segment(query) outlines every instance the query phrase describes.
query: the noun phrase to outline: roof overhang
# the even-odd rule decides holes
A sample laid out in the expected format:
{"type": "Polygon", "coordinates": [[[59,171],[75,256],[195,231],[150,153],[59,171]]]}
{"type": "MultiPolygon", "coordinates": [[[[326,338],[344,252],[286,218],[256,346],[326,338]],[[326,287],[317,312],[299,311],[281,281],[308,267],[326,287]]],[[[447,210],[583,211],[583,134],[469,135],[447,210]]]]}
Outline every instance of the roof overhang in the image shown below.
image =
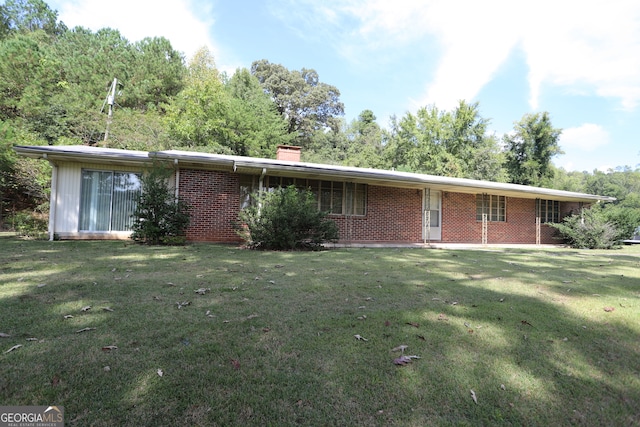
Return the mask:
{"type": "Polygon", "coordinates": [[[174,150],[151,152],[134,151],[84,146],[15,146],[16,152],[27,157],[46,159],[53,161],[97,162],[109,164],[148,165],[155,161],[169,162],[182,168],[217,170],[245,174],[279,176],[324,180],[338,180],[382,186],[421,189],[426,188],[447,192],[467,193],[471,194],[486,193],[511,197],[535,199],[539,198],[553,200],[594,203],[600,201],[610,202],[617,199],[611,197],[513,184],[394,171],[322,164],[226,155],[174,150]]]}
{"type": "Polygon", "coordinates": [[[593,203],[600,201],[615,201],[613,197],[595,195],[536,187],[514,184],[457,178],[385,170],[289,161],[202,153],[170,150],[149,153],[150,157],[161,160],[178,161],[183,167],[208,168],[231,171],[239,173],[260,175],[266,170],[268,176],[282,176],[324,180],[344,180],[373,185],[422,189],[427,187],[436,190],[471,194],[488,193],[511,197],[535,199],[539,198],[555,200],[593,203]]]}
{"type": "Polygon", "coordinates": [[[45,159],[54,162],[89,162],[119,165],[147,165],[152,162],[147,152],[115,149],[87,146],[14,146],[14,150],[19,154],[28,157],[36,159],[45,159]]]}

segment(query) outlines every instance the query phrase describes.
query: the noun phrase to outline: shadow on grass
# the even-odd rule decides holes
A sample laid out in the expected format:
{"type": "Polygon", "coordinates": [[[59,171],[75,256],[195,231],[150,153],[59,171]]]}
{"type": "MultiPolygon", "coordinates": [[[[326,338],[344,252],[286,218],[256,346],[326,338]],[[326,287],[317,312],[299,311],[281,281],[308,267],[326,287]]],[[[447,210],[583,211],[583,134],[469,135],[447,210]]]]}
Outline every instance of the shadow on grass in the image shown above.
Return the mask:
{"type": "Polygon", "coordinates": [[[640,372],[638,256],[564,251],[339,250],[316,253],[278,253],[245,251],[223,246],[195,245],[184,248],[150,248],[115,242],[28,242],[0,239],[3,248],[0,288],[3,316],[0,330],[13,336],[0,342],[24,347],[1,356],[0,399],[5,404],[63,404],[69,425],[495,425],[630,425],[639,423],[640,372]],[[400,355],[390,349],[402,344],[409,346],[405,353],[422,357],[407,366],[395,366],[391,361],[400,355]],[[193,294],[197,288],[209,289],[204,295],[193,294]],[[107,345],[116,345],[118,350],[102,350],[107,345]]]}

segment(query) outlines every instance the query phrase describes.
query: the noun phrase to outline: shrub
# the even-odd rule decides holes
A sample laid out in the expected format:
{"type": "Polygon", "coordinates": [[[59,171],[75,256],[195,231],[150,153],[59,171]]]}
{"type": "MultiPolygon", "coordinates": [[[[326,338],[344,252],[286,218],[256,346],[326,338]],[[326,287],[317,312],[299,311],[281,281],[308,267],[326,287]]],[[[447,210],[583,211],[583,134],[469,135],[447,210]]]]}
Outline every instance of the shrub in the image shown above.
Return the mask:
{"type": "Polygon", "coordinates": [[[279,188],[274,191],[261,193],[253,196],[257,204],[243,209],[239,215],[242,225],[238,227],[238,233],[250,247],[255,248],[277,250],[316,249],[326,242],[338,240],[338,228],[334,221],[327,218],[327,213],[318,211],[317,203],[312,192],[306,190],[301,191],[292,186],[284,188],[279,188]]]}
{"type": "Polygon", "coordinates": [[[34,238],[43,238],[47,235],[48,227],[48,215],[46,212],[29,210],[17,211],[9,217],[6,222],[11,225],[14,231],[20,236],[34,238]]]}
{"type": "Polygon", "coordinates": [[[562,223],[554,224],[549,224],[557,229],[562,238],[571,246],[577,248],[602,249],[609,249],[615,246],[619,243],[619,233],[614,224],[608,222],[606,217],[599,208],[593,208],[584,210],[582,215],[576,214],[565,218],[562,223]]]}
{"type": "Polygon", "coordinates": [[[155,245],[174,245],[183,244],[187,241],[185,233],[190,221],[189,207],[184,201],[175,198],[172,190],[168,185],[167,181],[173,172],[169,169],[156,166],[145,173],[142,178],[142,192],[138,198],[132,228],[132,239],[137,242],[155,245]]]}
{"type": "Polygon", "coordinates": [[[640,226],[640,208],[623,207],[618,205],[608,205],[603,209],[602,213],[607,222],[611,223],[615,227],[617,232],[616,239],[619,241],[632,238],[637,227],[640,226]]]}

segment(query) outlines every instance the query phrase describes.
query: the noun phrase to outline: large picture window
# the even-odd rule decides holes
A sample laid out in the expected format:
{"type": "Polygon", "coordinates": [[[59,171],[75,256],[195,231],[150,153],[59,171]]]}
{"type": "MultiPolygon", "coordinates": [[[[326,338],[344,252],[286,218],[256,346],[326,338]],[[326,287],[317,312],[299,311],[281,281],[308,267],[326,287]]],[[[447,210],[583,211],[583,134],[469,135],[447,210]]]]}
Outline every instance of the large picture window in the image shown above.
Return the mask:
{"type": "Polygon", "coordinates": [[[552,200],[536,199],[536,216],[540,218],[541,223],[560,223],[560,201],[552,200]]]}
{"type": "Polygon", "coordinates": [[[136,201],[141,191],[141,183],[139,174],[128,172],[83,170],[80,200],[79,231],[129,231],[133,221],[132,216],[136,207],[136,201]]]}
{"type": "Polygon", "coordinates": [[[481,194],[476,194],[476,220],[481,221],[483,220],[483,215],[486,215],[488,221],[501,222],[506,222],[506,197],[504,196],[481,194]]]}

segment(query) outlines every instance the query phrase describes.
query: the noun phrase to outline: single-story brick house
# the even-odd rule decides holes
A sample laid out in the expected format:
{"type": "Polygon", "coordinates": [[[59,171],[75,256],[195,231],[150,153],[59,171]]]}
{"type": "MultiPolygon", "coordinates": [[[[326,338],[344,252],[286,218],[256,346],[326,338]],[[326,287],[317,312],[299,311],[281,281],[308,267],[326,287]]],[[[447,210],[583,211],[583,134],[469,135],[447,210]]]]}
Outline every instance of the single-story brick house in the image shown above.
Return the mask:
{"type": "Polygon", "coordinates": [[[187,231],[189,241],[239,242],[233,226],[240,210],[249,200],[248,195],[256,190],[291,185],[310,189],[316,194],[319,210],[328,211],[339,227],[341,242],[382,243],[552,244],[559,242],[554,237],[554,229],[545,223],[560,221],[564,216],[599,202],[615,200],[609,197],[520,185],[383,170],[300,162],[299,147],[278,147],[277,160],[173,150],[146,152],[83,146],[15,146],[16,152],[24,156],[47,160],[53,165],[49,233],[51,239],[92,239],[127,238],[136,196],[140,190],[140,173],[156,161],[162,161],[174,168],[173,181],[175,193],[191,205],[191,223],[187,231]]]}

